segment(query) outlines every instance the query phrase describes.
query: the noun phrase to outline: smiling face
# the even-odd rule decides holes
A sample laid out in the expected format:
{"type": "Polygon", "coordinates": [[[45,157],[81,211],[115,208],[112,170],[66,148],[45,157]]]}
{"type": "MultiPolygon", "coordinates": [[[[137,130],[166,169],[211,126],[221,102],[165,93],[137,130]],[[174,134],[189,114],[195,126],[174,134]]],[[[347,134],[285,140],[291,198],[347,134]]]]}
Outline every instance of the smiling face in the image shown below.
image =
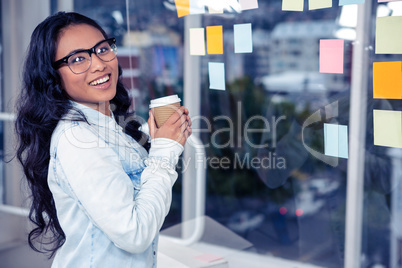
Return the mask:
{"type": "MultiPolygon", "coordinates": [[[[73,73],[65,63],[59,69],[63,88],[71,99],[77,102],[99,111],[110,116],[109,105],[109,101],[115,97],[118,78],[118,62],[116,58],[109,62],[105,62],[100,59],[93,53],[91,56],[91,65],[88,70],[82,73],[78,74],[73,73]]],[[[82,49],[89,49],[99,42],[105,39],[101,32],[94,27],[86,24],[70,25],[60,33],[56,45],[56,52],[55,59],[56,61],[68,55],[74,51],[82,49]]]]}

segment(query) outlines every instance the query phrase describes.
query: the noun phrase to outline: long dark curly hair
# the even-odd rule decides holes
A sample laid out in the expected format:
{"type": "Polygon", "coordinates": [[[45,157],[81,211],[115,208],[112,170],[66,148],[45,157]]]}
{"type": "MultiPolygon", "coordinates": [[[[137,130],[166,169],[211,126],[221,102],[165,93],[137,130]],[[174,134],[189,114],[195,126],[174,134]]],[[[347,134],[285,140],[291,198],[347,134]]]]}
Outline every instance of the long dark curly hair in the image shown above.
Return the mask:
{"type": "MultiPolygon", "coordinates": [[[[52,64],[55,60],[56,42],[61,31],[70,25],[86,24],[94,27],[100,31],[106,39],[108,34],[93,20],[77,13],[60,12],[50,16],[37,26],[32,34],[23,71],[23,84],[17,106],[18,113],[16,121],[16,131],[19,141],[17,152],[17,158],[21,162],[32,196],[32,204],[30,209],[29,218],[36,226],[28,235],[28,241],[31,248],[38,252],[50,253],[50,259],[65,242],[65,235],[58,221],[54,200],[47,182],[48,168],[50,157],[50,144],[51,136],[57,124],[72,107],[68,97],[61,85],[61,79],[58,71],[53,68],[52,64]],[[36,242],[41,246],[37,247],[36,242]]],[[[141,125],[129,111],[131,100],[120,78],[122,73],[120,65],[116,96],[111,101],[112,111],[116,120],[123,128],[125,132],[149,150],[149,144],[146,135],[138,129],[141,125]]],[[[82,112],[79,120],[86,120],[82,112]]]]}

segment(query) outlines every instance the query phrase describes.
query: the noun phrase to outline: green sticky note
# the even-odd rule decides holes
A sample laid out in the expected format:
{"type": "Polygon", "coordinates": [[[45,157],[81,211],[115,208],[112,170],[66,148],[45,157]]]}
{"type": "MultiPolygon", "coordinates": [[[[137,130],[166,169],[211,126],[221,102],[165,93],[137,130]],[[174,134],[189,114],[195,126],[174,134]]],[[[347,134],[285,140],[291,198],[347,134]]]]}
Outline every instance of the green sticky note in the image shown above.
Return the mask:
{"type": "Polygon", "coordinates": [[[375,54],[402,54],[402,36],[400,32],[402,28],[402,16],[392,16],[388,17],[378,17],[376,23],[375,49],[375,54]]]}
{"type": "Polygon", "coordinates": [[[402,111],[377,110],[373,110],[373,116],[374,138],[374,145],[385,146],[389,147],[402,148],[402,111]]]}
{"type": "Polygon", "coordinates": [[[309,0],[309,10],[313,10],[318,9],[328,8],[332,7],[332,0],[309,0]]]}
{"type": "Polygon", "coordinates": [[[303,11],[304,3],[304,1],[302,0],[282,0],[282,10],[285,11],[303,11]]]}

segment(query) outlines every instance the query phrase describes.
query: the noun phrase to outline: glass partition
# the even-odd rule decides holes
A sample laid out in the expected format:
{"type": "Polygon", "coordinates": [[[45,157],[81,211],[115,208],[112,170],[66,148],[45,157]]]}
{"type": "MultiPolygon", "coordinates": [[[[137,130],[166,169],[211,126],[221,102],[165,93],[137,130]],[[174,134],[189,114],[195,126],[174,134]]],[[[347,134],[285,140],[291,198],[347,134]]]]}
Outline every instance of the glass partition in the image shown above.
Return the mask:
{"type": "Polygon", "coordinates": [[[345,226],[345,208],[347,180],[347,158],[325,156],[325,127],[348,126],[351,68],[352,40],[344,40],[344,61],[341,67],[343,73],[320,73],[320,40],[337,39],[338,19],[341,9],[337,7],[299,12],[282,11],[281,2],[258,1],[258,9],[248,10],[226,16],[204,16],[203,25],[223,25],[224,37],[224,55],[207,55],[203,64],[205,71],[208,63],[217,61],[225,63],[226,91],[210,90],[207,72],[202,89],[202,114],[212,130],[201,136],[207,147],[207,214],[253,244],[248,250],[265,255],[269,255],[327,267],[342,267],[343,261],[345,226]],[[234,25],[248,24],[252,24],[252,53],[235,53],[234,25]]]}
{"type": "MultiPolygon", "coordinates": [[[[343,267],[345,255],[346,197],[348,181],[356,179],[348,176],[348,156],[355,147],[350,142],[351,82],[353,78],[352,66],[364,61],[353,62],[356,42],[357,4],[338,6],[338,0],[324,8],[313,7],[315,1],[305,1],[303,11],[285,11],[287,1],[228,1],[223,13],[211,12],[220,8],[207,1],[211,8],[206,7],[203,14],[185,16],[200,16],[201,26],[190,29],[191,33],[185,33],[185,17],[178,17],[177,6],[180,1],[74,1],[74,10],[96,19],[118,42],[120,63],[123,68],[124,81],[134,99],[133,108],[146,122],[149,99],[176,93],[183,99],[184,94],[191,94],[191,89],[183,93],[184,58],[190,56],[200,59],[200,72],[193,75],[201,77],[200,92],[201,110],[190,114],[200,127],[193,134],[200,136],[207,154],[204,164],[207,174],[206,216],[250,244],[243,250],[265,256],[273,256],[324,267],[343,267]],[[186,34],[190,34],[190,42],[184,46],[186,34]],[[246,3],[250,8],[241,8],[246,3]]],[[[374,97],[374,62],[398,62],[400,53],[375,54],[377,17],[397,17],[402,7],[396,2],[379,4],[374,0],[371,18],[370,46],[365,47],[369,57],[368,87],[365,91],[367,102],[365,141],[361,144],[364,149],[364,180],[361,267],[402,267],[401,260],[402,233],[400,226],[402,189],[399,183],[402,173],[402,152],[398,144],[383,143],[381,129],[390,128],[401,139],[401,96],[392,98],[374,97]],[[391,111],[391,117],[382,111],[391,111]],[[382,122],[395,122],[390,125],[382,122]]],[[[182,200],[181,179],[175,185],[171,211],[166,220],[164,229],[181,223],[182,200]]],[[[216,245],[239,248],[228,241],[215,241],[216,245]]],[[[187,166],[183,161],[178,169],[182,172],[187,166]]]]}
{"type": "Polygon", "coordinates": [[[362,245],[362,267],[370,267],[375,264],[382,264],[378,267],[402,267],[401,259],[402,255],[401,248],[400,217],[401,195],[402,139],[401,130],[402,120],[393,120],[391,116],[400,114],[402,110],[401,89],[399,85],[401,68],[399,68],[401,51],[393,51],[389,46],[392,42],[392,38],[389,34],[397,27],[402,14],[402,2],[374,3],[372,15],[372,45],[369,50],[370,75],[367,102],[367,119],[364,187],[362,245]],[[386,26],[392,31],[384,34],[384,22],[392,22],[386,26]],[[396,66],[396,76],[392,75],[390,66],[396,66]],[[397,84],[393,86],[388,83],[397,80],[397,84]]]}

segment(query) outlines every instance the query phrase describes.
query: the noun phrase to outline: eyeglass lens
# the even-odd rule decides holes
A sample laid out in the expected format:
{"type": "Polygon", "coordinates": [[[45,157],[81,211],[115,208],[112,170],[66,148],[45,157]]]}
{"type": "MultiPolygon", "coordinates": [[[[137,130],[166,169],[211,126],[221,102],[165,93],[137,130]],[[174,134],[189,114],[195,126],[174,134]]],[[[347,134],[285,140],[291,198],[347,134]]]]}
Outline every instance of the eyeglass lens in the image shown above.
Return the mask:
{"type": "MultiPolygon", "coordinates": [[[[82,73],[89,69],[91,62],[91,58],[90,53],[86,52],[79,52],[69,57],[68,61],[68,65],[72,72],[77,74],[82,73]]],[[[104,41],[95,47],[95,54],[102,60],[106,62],[113,60],[116,56],[116,45],[109,41],[104,41]]]]}

